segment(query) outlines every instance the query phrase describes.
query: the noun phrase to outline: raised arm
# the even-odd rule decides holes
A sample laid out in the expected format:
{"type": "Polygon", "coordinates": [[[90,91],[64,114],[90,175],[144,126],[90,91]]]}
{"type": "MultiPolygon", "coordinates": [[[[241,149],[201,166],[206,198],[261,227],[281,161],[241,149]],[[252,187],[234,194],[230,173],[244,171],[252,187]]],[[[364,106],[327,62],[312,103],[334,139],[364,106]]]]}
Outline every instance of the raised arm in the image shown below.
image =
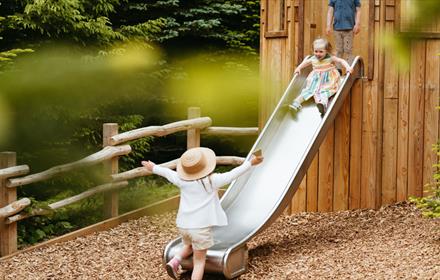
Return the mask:
{"type": "Polygon", "coordinates": [[[249,161],[245,161],[243,164],[235,168],[228,172],[222,173],[213,174],[212,179],[213,183],[213,187],[217,189],[230,183],[237,178],[242,175],[251,168],[251,164],[249,161]]]}
{"type": "Polygon", "coordinates": [[[303,60],[296,68],[294,72],[296,75],[296,73],[300,74],[301,69],[305,68],[306,67],[312,63],[312,59],[311,58],[307,58],[303,60]]]}
{"type": "Polygon", "coordinates": [[[346,69],[346,71],[352,73],[352,69],[348,63],[347,62],[347,61],[341,58],[334,56],[332,56],[332,60],[333,62],[342,64],[346,69]]]}
{"type": "Polygon", "coordinates": [[[179,187],[179,183],[181,180],[175,171],[171,170],[171,169],[159,166],[150,161],[142,161],[141,164],[149,171],[157,175],[161,176],[165,178],[173,184],[179,187]]]}
{"type": "Polygon", "coordinates": [[[249,160],[251,161],[246,161],[241,165],[231,170],[231,171],[219,174],[214,174],[212,178],[213,182],[213,187],[215,188],[219,188],[230,183],[237,178],[242,175],[247,171],[253,166],[260,164],[263,160],[264,158],[261,156],[251,156],[253,157],[249,160]]]}

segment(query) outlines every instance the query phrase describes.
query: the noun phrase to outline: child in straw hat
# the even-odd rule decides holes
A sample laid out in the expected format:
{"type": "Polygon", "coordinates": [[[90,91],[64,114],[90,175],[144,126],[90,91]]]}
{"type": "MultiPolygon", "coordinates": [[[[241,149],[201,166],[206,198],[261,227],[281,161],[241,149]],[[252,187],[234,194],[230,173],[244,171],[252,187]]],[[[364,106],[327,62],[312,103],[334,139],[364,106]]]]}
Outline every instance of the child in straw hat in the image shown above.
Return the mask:
{"type": "Polygon", "coordinates": [[[176,223],[182,237],[183,246],[182,250],[178,253],[166,264],[166,268],[169,275],[175,279],[178,277],[178,271],[181,260],[193,254],[194,267],[191,279],[194,280],[203,278],[204,268],[207,249],[214,245],[212,230],[212,226],[223,226],[227,225],[227,218],[225,213],[221,206],[218,195],[218,189],[223,186],[228,184],[247,171],[253,166],[263,162],[263,157],[259,156],[253,156],[249,161],[245,161],[242,165],[226,173],[213,173],[216,166],[216,155],[210,148],[191,148],[183,153],[177,164],[177,172],[167,168],[156,165],[150,161],[142,161],[142,164],[148,171],[166,178],[172,183],[180,188],[181,195],[179,209],[177,215],[176,223]]]}

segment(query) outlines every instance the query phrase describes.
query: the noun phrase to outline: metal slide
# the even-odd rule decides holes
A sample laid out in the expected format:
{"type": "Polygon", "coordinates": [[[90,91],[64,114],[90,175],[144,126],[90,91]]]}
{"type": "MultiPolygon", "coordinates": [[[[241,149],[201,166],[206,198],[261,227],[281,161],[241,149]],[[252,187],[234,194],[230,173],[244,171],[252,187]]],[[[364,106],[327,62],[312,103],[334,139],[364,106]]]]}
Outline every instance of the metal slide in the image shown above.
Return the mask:
{"type": "MultiPolygon", "coordinates": [[[[363,74],[363,63],[361,57],[356,57],[353,63],[353,73],[345,77],[338,92],[334,97],[323,119],[312,99],[304,103],[302,110],[292,114],[287,107],[300,92],[304,85],[306,77],[311,70],[311,66],[303,70],[300,75],[295,75],[255,143],[251,151],[262,148],[264,159],[263,163],[255,167],[232,183],[222,198],[221,203],[228,217],[229,225],[222,227],[215,227],[214,232],[215,245],[208,250],[205,272],[220,273],[227,278],[234,278],[246,271],[248,253],[246,242],[273,223],[285,209],[291,200],[321,144],[356,79],[361,78],[363,74]]],[[[163,260],[166,264],[182,245],[180,238],[170,242],[165,248],[163,260]]],[[[192,259],[183,260],[182,265],[184,269],[192,269],[192,259]]]]}

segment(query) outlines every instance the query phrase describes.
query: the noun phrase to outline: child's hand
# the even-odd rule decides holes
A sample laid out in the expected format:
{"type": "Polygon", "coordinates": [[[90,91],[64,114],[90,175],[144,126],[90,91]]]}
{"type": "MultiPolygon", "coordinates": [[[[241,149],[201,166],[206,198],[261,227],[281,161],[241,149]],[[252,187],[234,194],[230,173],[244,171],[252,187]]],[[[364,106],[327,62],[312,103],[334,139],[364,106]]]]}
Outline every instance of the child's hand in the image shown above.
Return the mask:
{"type": "Polygon", "coordinates": [[[252,166],[258,165],[259,164],[263,161],[264,157],[262,156],[255,156],[253,154],[250,161],[252,166]]]}
{"type": "Polygon", "coordinates": [[[141,163],[149,172],[153,172],[153,169],[155,165],[153,162],[149,161],[142,161],[141,163]]]}
{"type": "Polygon", "coordinates": [[[346,68],[347,73],[348,73],[352,74],[353,70],[353,68],[351,67],[347,67],[349,68],[346,68]]]}
{"type": "Polygon", "coordinates": [[[296,68],[294,72],[294,74],[298,74],[299,75],[301,71],[301,69],[300,68],[296,68]]]}

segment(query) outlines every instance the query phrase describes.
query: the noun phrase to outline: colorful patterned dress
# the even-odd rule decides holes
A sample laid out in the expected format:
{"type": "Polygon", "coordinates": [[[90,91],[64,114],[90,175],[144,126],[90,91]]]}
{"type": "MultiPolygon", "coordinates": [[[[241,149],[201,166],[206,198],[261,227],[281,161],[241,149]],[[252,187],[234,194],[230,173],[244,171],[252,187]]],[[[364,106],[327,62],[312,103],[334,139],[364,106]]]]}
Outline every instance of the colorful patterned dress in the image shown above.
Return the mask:
{"type": "Polygon", "coordinates": [[[337,91],[339,87],[340,79],[340,75],[332,60],[331,56],[328,53],[324,58],[320,60],[315,56],[312,57],[312,65],[313,69],[308,76],[305,88],[301,92],[300,96],[307,100],[313,96],[316,103],[322,103],[327,109],[329,98],[334,95],[337,91]]]}

